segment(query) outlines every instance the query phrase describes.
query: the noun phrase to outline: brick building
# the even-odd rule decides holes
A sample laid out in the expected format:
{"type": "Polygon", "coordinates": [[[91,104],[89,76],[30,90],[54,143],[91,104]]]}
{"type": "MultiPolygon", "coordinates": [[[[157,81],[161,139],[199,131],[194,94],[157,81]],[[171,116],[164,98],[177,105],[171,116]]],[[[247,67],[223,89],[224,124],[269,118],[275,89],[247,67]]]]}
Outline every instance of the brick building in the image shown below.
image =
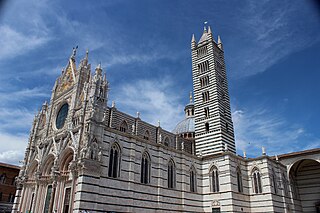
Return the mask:
{"type": "Polygon", "coordinates": [[[20,167],[3,163],[0,162],[0,211],[1,213],[6,212],[11,212],[12,207],[14,200],[16,189],[16,187],[15,180],[19,173],[20,169],[20,167]]]}

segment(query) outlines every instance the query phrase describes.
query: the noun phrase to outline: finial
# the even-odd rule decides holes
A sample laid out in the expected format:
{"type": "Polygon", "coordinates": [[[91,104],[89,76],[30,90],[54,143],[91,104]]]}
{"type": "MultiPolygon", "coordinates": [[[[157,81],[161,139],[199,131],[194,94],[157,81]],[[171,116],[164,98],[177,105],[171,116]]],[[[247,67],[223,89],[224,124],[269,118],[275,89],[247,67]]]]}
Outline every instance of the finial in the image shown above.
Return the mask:
{"type": "Polygon", "coordinates": [[[158,127],[160,127],[160,120],[158,120],[158,127]]]}
{"type": "Polygon", "coordinates": [[[137,118],[140,118],[140,112],[137,112],[137,118]]]}
{"type": "Polygon", "coordinates": [[[265,147],[262,146],[262,155],[266,155],[266,151],[265,147]]]}
{"type": "Polygon", "coordinates": [[[194,102],[193,101],[192,92],[191,90],[189,95],[190,103],[194,102]]]}
{"type": "Polygon", "coordinates": [[[101,69],[101,61],[97,66],[96,70],[97,69],[101,69]]]}
{"type": "Polygon", "coordinates": [[[192,33],[192,41],[190,42],[196,42],[195,37],[194,33],[193,35],[192,33]]]}
{"type": "Polygon", "coordinates": [[[73,59],[75,59],[76,53],[77,48],[78,50],[78,44],[75,48],[74,46],[73,49],[71,57],[73,59]]]}
{"type": "Polygon", "coordinates": [[[87,48],[86,53],[86,58],[88,61],[88,57],[89,51],[87,48]]]}
{"type": "Polygon", "coordinates": [[[247,158],[245,149],[243,152],[243,157],[246,158],[247,158]]]}
{"type": "Polygon", "coordinates": [[[278,155],[275,156],[277,162],[278,160],[279,162],[278,155]]]}
{"type": "Polygon", "coordinates": [[[115,101],[112,101],[112,108],[115,108],[115,101]]]}
{"type": "Polygon", "coordinates": [[[208,33],[211,34],[212,34],[211,28],[212,27],[208,26],[208,33]]]}
{"type": "Polygon", "coordinates": [[[222,44],[222,42],[219,34],[218,36],[218,44],[222,44]]]}
{"type": "Polygon", "coordinates": [[[205,25],[204,27],[204,32],[202,33],[207,33],[207,30],[205,25]]]}

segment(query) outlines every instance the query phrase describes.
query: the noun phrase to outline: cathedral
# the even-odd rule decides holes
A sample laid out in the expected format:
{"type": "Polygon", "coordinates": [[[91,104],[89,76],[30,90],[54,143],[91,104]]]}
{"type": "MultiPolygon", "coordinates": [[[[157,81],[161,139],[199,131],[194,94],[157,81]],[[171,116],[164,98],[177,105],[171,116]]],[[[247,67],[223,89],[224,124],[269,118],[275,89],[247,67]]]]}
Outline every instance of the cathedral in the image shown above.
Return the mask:
{"type": "Polygon", "coordinates": [[[160,124],[152,125],[142,120],[139,114],[129,115],[118,110],[114,102],[108,105],[108,92],[109,84],[100,64],[92,72],[87,53],[79,63],[76,62],[76,48],[72,53],[65,68],[54,84],[50,101],[44,103],[33,121],[22,167],[16,181],[17,189],[12,213],[39,213],[124,212],[214,212],[280,212],[320,212],[320,149],[316,149],[284,154],[277,156],[268,156],[263,148],[260,156],[248,158],[245,153],[241,156],[236,153],[234,131],[231,113],[223,45],[219,36],[215,39],[210,27],[205,27],[199,40],[192,36],[191,44],[193,91],[190,95],[190,101],[185,107],[185,119],[178,123],[173,131],[164,130],[160,124]]]}

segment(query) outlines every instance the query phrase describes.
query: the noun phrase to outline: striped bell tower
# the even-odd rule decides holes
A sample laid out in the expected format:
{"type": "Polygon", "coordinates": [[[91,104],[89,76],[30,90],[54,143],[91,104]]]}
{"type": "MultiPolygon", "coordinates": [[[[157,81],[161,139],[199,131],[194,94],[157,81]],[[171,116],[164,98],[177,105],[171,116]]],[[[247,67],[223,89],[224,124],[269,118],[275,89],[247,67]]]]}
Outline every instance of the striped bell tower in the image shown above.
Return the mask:
{"type": "Polygon", "coordinates": [[[195,125],[195,139],[196,155],[201,156],[206,156],[220,153],[227,150],[234,153],[236,152],[235,147],[233,123],[231,116],[230,101],[228,91],[228,85],[225,66],[223,46],[219,35],[218,38],[218,42],[215,41],[212,34],[210,26],[208,28],[204,27],[203,33],[199,41],[197,43],[193,34],[191,43],[192,57],[192,68],[194,95],[195,125]]]}

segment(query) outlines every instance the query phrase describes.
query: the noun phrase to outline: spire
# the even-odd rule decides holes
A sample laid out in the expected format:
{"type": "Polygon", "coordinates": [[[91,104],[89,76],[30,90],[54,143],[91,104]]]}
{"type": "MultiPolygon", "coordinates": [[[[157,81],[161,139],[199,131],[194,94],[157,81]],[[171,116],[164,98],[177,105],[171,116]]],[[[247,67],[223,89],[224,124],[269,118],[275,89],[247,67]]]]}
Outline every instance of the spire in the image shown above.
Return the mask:
{"type": "Polygon", "coordinates": [[[219,48],[222,50],[223,50],[223,45],[220,37],[218,34],[218,43],[217,43],[219,48]]]}
{"type": "Polygon", "coordinates": [[[218,36],[218,44],[222,44],[222,42],[219,34],[218,36]]]}
{"type": "Polygon", "coordinates": [[[192,34],[191,47],[192,49],[196,47],[196,43],[195,36],[196,35],[192,34]]]}
{"type": "Polygon", "coordinates": [[[86,52],[86,56],[85,58],[88,62],[88,57],[89,51],[87,48],[86,52]]]}
{"type": "Polygon", "coordinates": [[[190,103],[194,102],[193,101],[192,92],[191,90],[189,95],[190,103]]]}
{"type": "Polygon", "coordinates": [[[76,51],[78,48],[78,46],[74,47],[73,48],[72,54],[70,58],[73,60],[75,60],[76,52],[76,51]]]}
{"type": "Polygon", "coordinates": [[[95,70],[96,70],[96,75],[102,75],[101,61],[97,66],[95,70]]]}
{"type": "Polygon", "coordinates": [[[208,32],[207,31],[206,26],[205,25],[204,28],[203,34],[208,32]]]}
{"type": "Polygon", "coordinates": [[[190,42],[196,42],[195,37],[194,33],[193,35],[192,33],[192,41],[190,42]]]}
{"type": "Polygon", "coordinates": [[[204,26],[204,30],[202,35],[198,43],[204,42],[204,41],[208,40],[208,33],[206,27],[207,26],[204,26]]]}
{"type": "Polygon", "coordinates": [[[212,34],[211,28],[212,27],[208,26],[208,34],[212,34]]]}

